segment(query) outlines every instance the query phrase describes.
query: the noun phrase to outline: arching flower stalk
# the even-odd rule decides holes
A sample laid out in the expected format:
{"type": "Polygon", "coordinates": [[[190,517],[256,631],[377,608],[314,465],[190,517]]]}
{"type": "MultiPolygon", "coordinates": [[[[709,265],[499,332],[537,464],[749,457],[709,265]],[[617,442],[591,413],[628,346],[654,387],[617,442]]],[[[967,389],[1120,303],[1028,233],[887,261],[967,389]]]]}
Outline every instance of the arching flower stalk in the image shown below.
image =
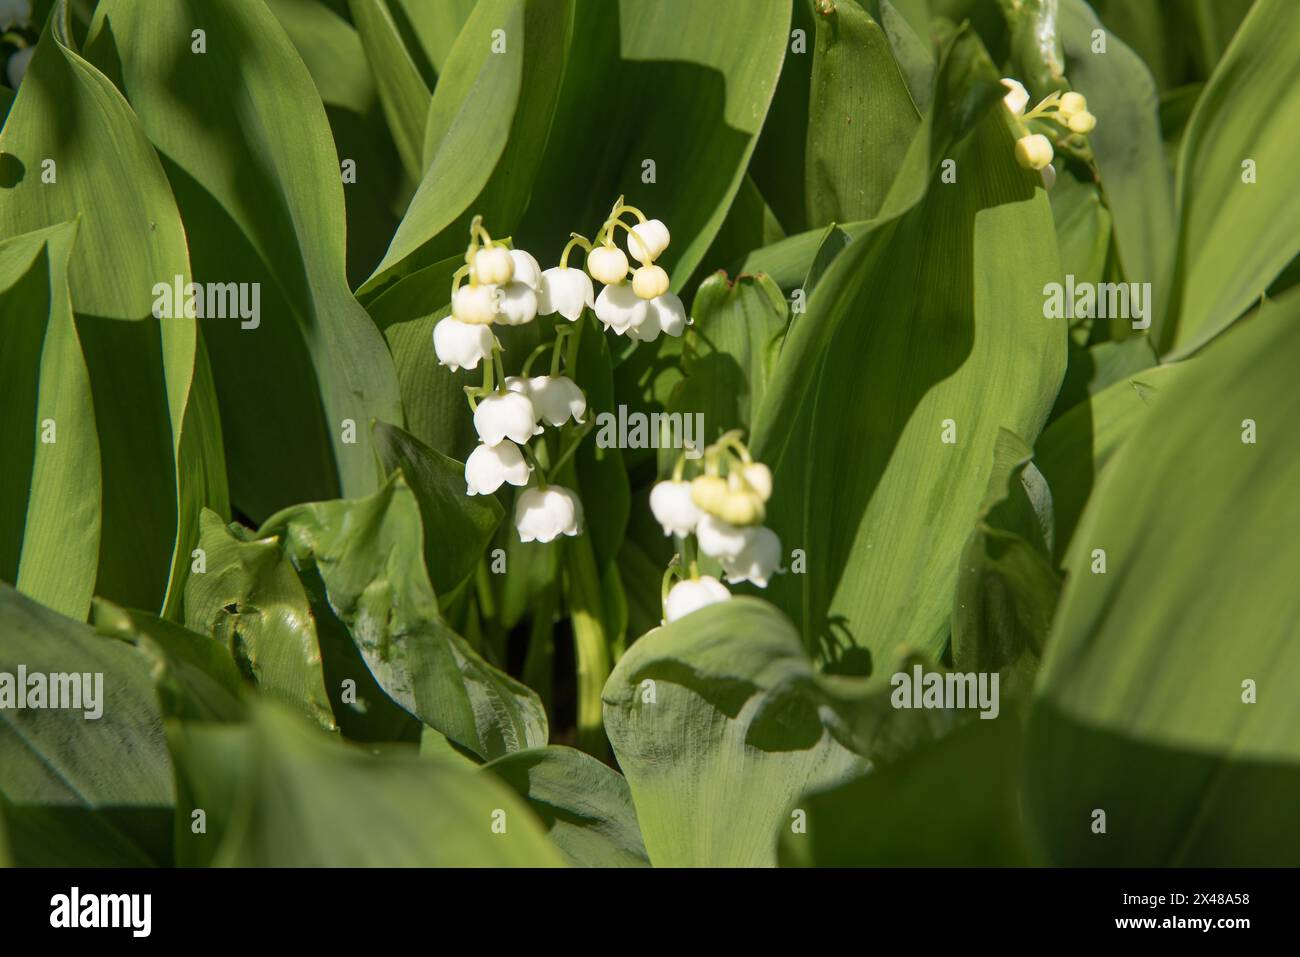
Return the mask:
{"type": "Polygon", "coordinates": [[[780,565],[782,548],[778,535],[763,524],[767,502],[772,495],[772,477],[768,466],[753,460],[738,431],[727,432],[704,451],[702,472],[689,480],[685,479],[686,457],[680,456],[671,478],[657,483],[651,491],[650,508],[666,534],[682,540],[682,550],[666,572],[663,590],[664,623],[672,622],[701,607],[728,599],[731,593],[716,577],[700,574],[698,555],[716,560],[728,584],[748,582],[764,589],[780,565]]]}

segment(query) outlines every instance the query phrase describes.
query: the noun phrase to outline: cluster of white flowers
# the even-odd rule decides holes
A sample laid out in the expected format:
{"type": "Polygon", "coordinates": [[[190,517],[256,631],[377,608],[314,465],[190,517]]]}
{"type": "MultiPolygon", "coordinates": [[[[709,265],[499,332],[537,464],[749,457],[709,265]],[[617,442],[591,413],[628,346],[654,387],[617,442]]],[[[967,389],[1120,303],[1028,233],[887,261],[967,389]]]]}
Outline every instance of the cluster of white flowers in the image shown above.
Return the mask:
{"type": "MultiPolygon", "coordinates": [[[[30,24],[32,13],[31,0],[0,0],[0,32],[8,31],[16,27],[24,27],[30,24]]],[[[29,63],[35,51],[35,45],[21,47],[10,56],[6,65],[6,73],[9,86],[16,90],[22,81],[29,63]]]]}
{"type": "Polygon", "coordinates": [[[679,337],[688,321],[679,298],[668,291],[668,276],[654,261],[669,243],[665,225],[624,204],[620,196],[593,244],[574,232],[557,265],[543,272],[533,255],[491,238],[478,217],[474,219],[464,265],[454,273],[451,294],[451,315],[436,323],[432,341],[439,361],[452,370],[484,368],[483,386],[466,388],[480,444],[465,462],[467,495],[492,495],[505,483],[526,488],[516,499],[515,524],[522,541],[549,542],[562,535],[577,536],[583,529],[583,506],[574,491],[546,483],[546,470],[554,474],[573,453],[587,430],[569,429],[569,443],[550,463],[544,440],[536,451],[528,444],[548,426],[561,431],[567,424],[586,425],[587,398],[573,378],[584,309],[591,308],[606,327],[647,342],[664,332],[679,337]],[[521,376],[506,377],[494,325],[521,326],[540,316],[558,315],[569,323],[557,323],[553,344],[543,343],[525,362],[521,376]],[[616,227],[627,231],[629,248],[642,264],[628,284],[627,257],[612,241],[616,227]],[[529,376],[532,363],[548,349],[553,350],[549,375],[529,376]],[[575,245],[588,249],[587,271],[566,265],[575,245]],[[595,298],[592,276],[606,285],[599,298],[595,298]],[[638,219],[631,228],[622,220],[628,213],[638,219]],[[624,304],[625,293],[636,306],[624,304]]]}
{"type": "Polygon", "coordinates": [[[651,491],[650,506],[665,535],[681,537],[687,560],[675,559],[665,578],[664,623],[678,619],[698,609],[730,598],[730,591],[716,578],[698,573],[695,551],[718,561],[728,584],[750,582],[764,589],[780,565],[781,545],[778,535],[762,524],[772,489],[772,475],[767,466],[754,460],[736,432],[729,432],[705,451],[703,473],[688,481],[683,478],[685,458],[680,459],[672,479],[658,482],[651,491]],[[667,582],[674,577],[680,579],[669,587],[667,582]]]}
{"type": "Polygon", "coordinates": [[[1085,97],[1081,93],[1055,91],[1028,112],[1029,94],[1023,84],[1012,78],[1003,78],[1001,82],[1008,91],[1002,100],[1012,114],[1020,120],[1022,135],[1017,141],[1015,149],[1016,160],[1022,167],[1041,171],[1046,186],[1050,189],[1055,181],[1055,169],[1051,164],[1054,157],[1054,148],[1051,140],[1044,134],[1031,132],[1025,124],[1034,119],[1054,120],[1073,134],[1086,135],[1096,127],[1096,117],[1088,111],[1085,97]]]}

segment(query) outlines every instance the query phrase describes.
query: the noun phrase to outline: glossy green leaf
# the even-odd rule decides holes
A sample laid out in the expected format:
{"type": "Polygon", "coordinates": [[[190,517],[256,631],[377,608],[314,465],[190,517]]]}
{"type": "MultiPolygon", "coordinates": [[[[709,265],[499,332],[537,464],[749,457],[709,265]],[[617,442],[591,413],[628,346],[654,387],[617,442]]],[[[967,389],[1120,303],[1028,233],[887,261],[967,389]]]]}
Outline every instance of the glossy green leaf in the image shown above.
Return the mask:
{"type": "Polygon", "coordinates": [[[396,5],[393,9],[395,17],[402,16],[409,24],[410,30],[418,38],[420,50],[428,57],[430,65],[438,74],[443,73],[448,58],[456,40],[475,7],[477,0],[441,0],[431,3],[426,0],[392,0],[396,5]]]}
{"type": "Polygon", "coordinates": [[[291,563],[283,553],[279,541],[236,524],[227,526],[212,512],[203,513],[199,546],[203,551],[203,572],[191,575],[185,594],[186,628],[217,639],[239,666],[242,673],[267,695],[296,708],[324,727],[334,729],[335,722],[324,678],[321,652],[307,597],[291,563]]]}
{"type": "Polygon", "coordinates": [[[0,582],[0,698],[0,790],[15,862],[75,865],[130,862],[140,865],[158,862],[158,842],[168,835],[173,797],[172,771],[147,660],[124,642],[97,634],[88,626],[50,611],[0,582]],[[71,697],[61,708],[49,707],[55,684],[71,697]],[[37,684],[45,695],[44,707],[32,707],[37,684]],[[52,676],[72,676],[76,684],[52,676]],[[25,695],[17,684],[25,677],[25,695]]]}
{"type": "Polygon", "coordinates": [[[1006,711],[994,720],[974,720],[944,739],[844,785],[803,796],[798,803],[807,815],[805,832],[782,829],[779,857],[782,866],[850,867],[882,867],[1023,866],[1032,862],[1018,803],[1018,778],[1021,734],[1018,715],[1006,711]]]}
{"type": "Polygon", "coordinates": [[[100,530],[100,461],[91,387],[76,328],[68,285],[68,266],[77,231],[75,224],[64,224],[0,243],[0,309],[6,317],[5,348],[0,354],[0,380],[8,384],[8,399],[0,410],[0,432],[11,438],[0,468],[0,577],[15,584],[20,592],[69,617],[84,619],[88,613],[98,565],[100,530]]]}
{"type": "MultiPolygon", "coordinates": [[[[188,281],[186,238],[163,168],[132,110],[107,78],[70,48],[66,2],[56,5],[0,137],[0,152],[6,153],[0,235],[13,236],[80,218],[67,272],[77,332],[89,377],[99,449],[102,513],[95,592],[134,607],[163,609],[176,616],[203,506],[226,510],[224,465],[215,436],[215,412],[195,322],[182,316],[162,321],[152,318],[155,282],[188,281]]],[[[66,421],[70,438],[78,426],[66,421]]]]}
{"type": "Polygon", "coordinates": [[[404,477],[395,474],[375,495],[362,499],[307,504],[278,512],[261,527],[258,536],[282,535],[286,554],[300,570],[314,565],[323,582],[330,606],[353,638],[376,681],[397,704],[458,743],[488,760],[511,751],[546,744],[547,718],[534,692],[486,663],[444,620],[424,566],[423,535],[418,501],[404,477]]]}
{"type": "Polygon", "coordinates": [[[430,103],[425,128],[422,161],[424,175],[385,256],[361,291],[371,293],[393,280],[463,250],[468,241],[468,225],[473,215],[482,215],[494,236],[512,235],[532,191],[536,157],[545,144],[563,72],[571,18],[571,0],[481,0],[473,10],[448,58],[430,103]],[[492,49],[500,41],[505,50],[492,49]]]}
{"type": "Polygon", "coordinates": [[[512,753],[484,765],[484,771],[492,773],[527,801],[564,857],[573,865],[591,867],[637,867],[649,865],[637,823],[636,811],[627,782],[622,776],[586,753],[565,747],[554,746],[512,753]]]}
{"type": "Polygon", "coordinates": [[[808,222],[811,226],[873,218],[879,210],[919,124],[919,116],[884,30],[858,2],[829,3],[816,17],[816,49],[813,62],[806,157],[808,222]]]}
{"type": "Polygon", "coordinates": [[[525,804],[491,776],[391,749],[375,755],[332,740],[290,714],[264,705],[257,708],[253,724],[242,726],[185,723],[172,734],[182,806],[205,808],[208,834],[192,835],[186,819],[178,814],[177,863],[245,867],[412,867],[563,866],[563,858],[549,843],[525,804]],[[504,832],[493,831],[497,821],[504,825],[504,832]]]}
{"type": "Polygon", "coordinates": [[[705,608],[637,640],[619,661],[604,689],[605,728],[630,786],[649,859],[657,866],[761,866],[775,864],[777,829],[789,826],[792,804],[804,790],[846,781],[866,769],[866,754],[897,746],[916,731],[889,706],[886,683],[817,674],[792,624],[771,605],[757,599],[740,597],[705,608]]]}
{"type": "Polygon", "coordinates": [[[390,473],[400,468],[418,503],[424,530],[425,563],[434,592],[442,596],[460,585],[473,571],[505,512],[493,496],[467,496],[463,464],[430,448],[405,431],[381,421],[374,424],[376,447],[386,470],[390,473]]]}
{"type": "Polygon", "coordinates": [[[349,10],[362,42],[375,80],[388,127],[408,177],[418,182],[423,171],[421,158],[424,142],[424,133],[432,95],[404,42],[389,6],[389,0],[349,0],[349,10]]]}
{"type": "Polygon", "coordinates": [[[1178,169],[1179,246],[1168,308],[1155,331],[1160,351],[1172,358],[1190,354],[1217,335],[1255,303],[1272,280],[1300,251],[1300,235],[1292,226],[1300,217],[1300,193],[1293,170],[1300,104],[1300,6],[1285,0],[1260,0],[1245,19],[1200,97],[1183,140],[1178,169]],[[1247,162],[1253,166],[1255,182],[1248,182],[1247,162]]]}
{"type": "Polygon", "coordinates": [[[1158,116],[1158,100],[1155,84],[1145,63],[1116,36],[1107,36],[1105,53],[1094,52],[1093,32],[1102,26],[1084,0],[1063,0],[1058,27],[1067,59],[1067,70],[1071,88],[1086,96],[1089,110],[1099,119],[1088,140],[1097,162],[1115,232],[1117,251],[1127,281],[1161,284],[1172,260],[1175,232],[1172,186],[1166,163],[1158,116]]]}
{"type": "Polygon", "coordinates": [[[1034,438],[1046,419],[1064,370],[1066,326],[1043,318],[1041,288],[1058,273],[1054,231],[1045,194],[1012,158],[1013,137],[1005,111],[987,111],[995,76],[991,65],[966,34],[939,70],[938,113],[922,131],[885,207],[907,207],[937,164],[928,144],[966,126],[982,102],[985,117],[972,135],[938,155],[955,157],[966,178],[951,186],[935,182],[921,204],[856,241],[834,260],[787,339],[755,427],[754,454],[775,469],[775,490],[767,517],[787,549],[802,548],[808,557],[807,574],[780,576],[768,592],[799,624],[807,639],[825,645],[833,634],[888,660],[903,646],[934,656],[944,646],[960,554],[987,486],[994,443],[1001,427],[1034,438]],[[964,76],[979,92],[953,97],[964,76]]]}
{"type": "Polygon", "coordinates": [[[1300,522],[1300,464],[1292,438],[1300,403],[1294,380],[1300,300],[1293,294],[1230,331],[1183,371],[1139,422],[1101,477],[1069,553],[1067,583],[1040,674],[1029,738],[1026,805],[1052,861],[1063,864],[1186,865],[1293,864],[1300,859],[1300,750],[1294,730],[1300,718],[1300,648],[1295,639],[1300,607],[1294,572],[1300,561],[1300,540],[1286,531],[1300,522]],[[1097,809],[1105,811],[1105,834],[1093,833],[1097,809]]]}
{"type": "Polygon", "coordinates": [[[196,281],[258,283],[257,319],[209,318],[202,325],[215,376],[235,505],[256,518],[296,501],[369,493],[378,487],[380,475],[366,426],[372,416],[400,424],[402,417],[393,365],[382,338],[349,291],[345,271],[343,186],[326,116],[312,78],[273,14],[264,5],[222,0],[197,4],[167,0],[110,0],[98,6],[87,47],[89,57],[120,77],[120,84],[164,160],[185,220],[204,224],[189,237],[196,281]],[[206,53],[193,54],[173,41],[199,27],[206,31],[206,53]],[[230,96],[227,78],[238,74],[244,95],[230,96]]]}
{"type": "Polygon", "coordinates": [[[515,237],[547,264],[558,256],[572,229],[592,236],[619,195],[669,226],[673,241],[657,262],[671,274],[674,289],[680,291],[695,272],[729,212],[773,96],[789,39],[790,7],[788,0],[663,0],[659,2],[580,0],[576,7],[570,60],[528,212],[515,237]]]}

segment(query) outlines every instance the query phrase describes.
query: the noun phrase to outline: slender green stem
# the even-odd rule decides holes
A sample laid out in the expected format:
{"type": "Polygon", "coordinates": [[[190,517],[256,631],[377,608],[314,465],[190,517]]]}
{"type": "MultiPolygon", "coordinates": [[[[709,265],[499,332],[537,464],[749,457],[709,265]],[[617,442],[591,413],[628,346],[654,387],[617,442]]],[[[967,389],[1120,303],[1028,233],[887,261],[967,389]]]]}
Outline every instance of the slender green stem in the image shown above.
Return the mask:
{"type": "Polygon", "coordinates": [[[577,681],[577,743],[579,748],[598,758],[603,758],[608,747],[604,733],[601,695],[612,668],[609,642],[605,627],[602,588],[590,536],[585,533],[569,541],[566,549],[568,558],[567,594],[575,644],[577,681]]]}
{"type": "Polygon", "coordinates": [[[568,445],[564,447],[552,468],[552,472],[558,472],[571,458],[581,444],[586,435],[590,432],[594,425],[594,419],[589,417],[587,421],[579,426],[568,445]]]}
{"type": "Polygon", "coordinates": [[[555,587],[548,587],[539,594],[533,604],[529,643],[523,668],[523,682],[538,693],[548,713],[553,712],[553,699],[554,619],[558,598],[555,587]]]}
{"type": "Polygon", "coordinates": [[[586,252],[590,252],[592,248],[592,243],[578,233],[571,233],[571,238],[563,249],[559,264],[560,268],[567,268],[568,258],[572,249],[577,245],[582,246],[586,252]]]}

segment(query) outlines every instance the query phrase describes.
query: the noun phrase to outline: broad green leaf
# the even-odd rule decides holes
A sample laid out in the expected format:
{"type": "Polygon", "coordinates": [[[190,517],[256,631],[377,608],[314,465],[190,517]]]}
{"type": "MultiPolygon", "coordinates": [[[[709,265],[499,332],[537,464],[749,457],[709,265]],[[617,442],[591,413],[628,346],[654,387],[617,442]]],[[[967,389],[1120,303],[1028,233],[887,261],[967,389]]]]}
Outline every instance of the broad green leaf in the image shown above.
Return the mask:
{"type": "Polygon", "coordinates": [[[810,226],[869,219],[877,215],[918,126],[919,116],[884,30],[859,3],[848,0],[820,8],[816,20],[816,49],[813,62],[807,145],[807,221],[810,226]]]}
{"type": "Polygon", "coordinates": [[[1058,273],[1054,231],[1046,196],[1013,158],[1013,137],[1005,111],[986,111],[995,75],[963,39],[941,69],[937,133],[923,127],[915,151],[892,189],[887,208],[906,205],[925,182],[916,168],[933,170],[927,139],[967,125],[975,103],[986,104],[985,118],[967,139],[939,155],[956,157],[967,186],[935,184],[920,204],[853,243],[836,258],[810,298],[807,315],[793,325],[755,424],[754,454],[775,470],[775,490],[767,516],[786,548],[802,548],[808,557],[808,573],[778,577],[768,592],[799,623],[807,641],[823,644],[834,630],[860,649],[891,660],[903,646],[935,656],[946,642],[958,560],[987,487],[994,443],[1001,427],[1035,438],[1049,412],[1064,370],[1066,325],[1043,317],[1041,288],[1058,273]],[[978,94],[948,101],[954,69],[974,77],[978,94]]]}
{"type": "Polygon", "coordinates": [[[177,858],[179,864],[248,867],[414,867],[563,866],[563,858],[549,843],[526,805],[490,775],[391,749],[375,755],[330,739],[292,715],[262,704],[250,726],[186,723],[177,727],[171,739],[177,765],[182,808],[201,807],[207,812],[207,835],[191,835],[187,815],[177,814],[177,858]],[[499,821],[505,830],[493,831],[499,821]]]}
{"type": "Polygon", "coordinates": [[[430,448],[402,429],[378,421],[374,425],[376,448],[387,472],[401,470],[418,503],[424,531],[424,557],[431,584],[436,594],[444,595],[462,584],[473,572],[505,512],[493,496],[467,496],[463,464],[430,448]]]}
{"type": "Polygon", "coordinates": [[[272,13],[262,4],[217,0],[197,5],[166,0],[110,0],[98,6],[87,47],[89,57],[114,72],[164,161],[183,216],[204,226],[188,236],[197,282],[258,284],[257,319],[209,318],[202,322],[215,376],[235,505],[256,519],[295,501],[372,493],[381,478],[366,426],[372,416],[401,424],[401,409],[392,362],[381,335],[348,290],[345,268],[344,205],[339,164],[320,97],[308,71],[272,13]],[[206,53],[194,54],[174,39],[201,27],[206,33],[206,53]],[[241,95],[231,96],[228,77],[239,75],[241,95]]]}
{"type": "Polygon", "coordinates": [[[483,0],[476,5],[446,60],[443,74],[434,91],[424,129],[422,165],[425,173],[382,262],[363,286],[361,293],[374,292],[389,282],[464,249],[468,241],[468,224],[474,215],[483,215],[487,228],[500,237],[512,234],[527,204],[536,172],[535,158],[545,145],[564,67],[572,13],[571,0],[483,0]],[[500,41],[505,50],[492,49],[500,41]]]}
{"type": "MultiPolygon", "coordinates": [[[[186,236],[162,167],[136,116],[109,80],[71,48],[68,32],[68,6],[56,4],[0,137],[0,153],[5,153],[4,203],[0,204],[0,235],[13,236],[79,219],[67,272],[77,331],[89,378],[98,440],[102,510],[96,593],[128,605],[177,614],[202,507],[226,510],[224,463],[214,435],[214,410],[195,321],[181,316],[160,321],[152,317],[156,283],[188,282],[186,236]]],[[[71,437],[79,426],[66,421],[58,426],[71,437]]]]}
{"type": "Polygon", "coordinates": [[[347,231],[347,275],[350,286],[356,287],[367,277],[384,252],[414,188],[414,180],[407,180],[386,122],[362,42],[353,24],[319,0],[269,0],[269,4],[310,72],[326,111],[341,164],[355,163],[355,181],[344,178],[347,231]]]}
{"type": "Polygon", "coordinates": [[[1293,865],[1300,859],[1300,743],[1294,731],[1300,719],[1300,644],[1296,643],[1300,606],[1294,571],[1300,564],[1300,539],[1290,532],[1300,521],[1300,464],[1293,439],[1300,401],[1295,385],[1300,297],[1291,294],[1230,331],[1183,371],[1134,429],[1101,477],[1069,553],[1067,582],[1036,689],[1028,746],[1026,806],[1053,863],[1162,866],[1293,865]],[[1093,832],[1096,809],[1106,812],[1104,836],[1093,832]],[[1093,550],[1104,549],[1104,575],[1093,550]]]}
{"type": "Polygon", "coordinates": [[[1100,282],[1106,280],[1106,269],[1111,246],[1112,217],[1110,212],[1102,202],[1099,188],[1093,184],[1081,182],[1066,170],[1058,172],[1055,184],[1049,195],[1053,213],[1063,274],[1075,276],[1076,282],[1100,282]]]}
{"type": "Polygon", "coordinates": [[[549,837],[571,865],[592,867],[638,867],[649,865],[637,823],[636,811],[627,782],[620,774],[584,752],[565,747],[553,746],[512,753],[483,766],[527,801],[546,829],[549,837]]]}
{"type": "Polygon", "coordinates": [[[1176,236],[1171,181],[1168,173],[1158,117],[1158,100],[1155,84],[1145,63],[1116,36],[1107,36],[1105,53],[1094,53],[1093,31],[1102,26],[1084,0],[1063,0],[1058,28],[1067,59],[1067,70],[1071,88],[1087,97],[1089,110],[1099,119],[1088,140],[1097,162],[1109,213],[1114,222],[1116,248],[1127,281],[1150,283],[1159,288],[1170,266],[1176,236]]]}
{"type": "Polygon", "coordinates": [[[697,269],[728,214],[773,96],[789,38],[790,0],[663,0],[659,2],[582,0],[576,5],[571,56],[526,217],[514,235],[547,266],[558,256],[572,229],[590,236],[598,229],[618,195],[668,225],[673,241],[657,262],[672,276],[673,288],[680,293],[697,269]]]}
{"type": "Polygon", "coordinates": [[[158,842],[168,835],[173,797],[172,771],[147,660],[124,642],[96,634],[88,625],[59,615],[0,583],[0,759],[0,791],[15,862],[40,864],[155,863],[158,842]],[[50,707],[54,687],[71,696],[63,707],[50,707]],[[32,707],[39,674],[45,707],[32,707]]]}
{"type": "Polygon", "coordinates": [[[779,855],[781,866],[849,867],[879,866],[1024,866],[1032,862],[1019,809],[1020,717],[1007,709],[996,720],[974,720],[945,738],[846,784],[803,796],[798,803],[807,815],[805,832],[782,828],[779,855]]]}
{"type": "Polygon", "coordinates": [[[848,780],[867,768],[866,755],[895,748],[916,734],[916,728],[889,706],[887,683],[816,674],[797,632],[779,610],[758,599],[739,597],[701,610],[638,639],[617,664],[604,690],[605,727],[632,792],[646,850],[655,866],[757,866],[774,864],[778,828],[789,827],[791,807],[803,791],[848,780]]]}
{"type": "MultiPolygon", "coordinates": [[[[800,287],[812,268],[827,239],[829,226],[796,234],[762,248],[751,251],[737,267],[736,273],[768,275],[786,295],[800,287]]],[[[837,241],[841,232],[850,241],[870,231],[870,223],[860,222],[835,225],[837,241]]]]}
{"type": "Polygon", "coordinates": [[[7,384],[8,398],[0,409],[0,432],[8,438],[0,468],[0,579],[15,583],[19,591],[66,616],[84,620],[89,609],[99,557],[100,523],[100,461],[91,387],[76,328],[68,286],[68,265],[78,229],[66,223],[0,243],[0,309],[5,317],[5,349],[0,352],[0,380],[7,384]]]}
{"type": "Polygon", "coordinates": [[[203,513],[199,546],[203,551],[204,570],[189,578],[185,596],[186,628],[218,640],[246,676],[265,694],[296,708],[327,729],[334,729],[335,721],[325,683],[321,650],[306,594],[293,566],[283,553],[280,542],[236,524],[228,526],[212,512],[203,513]]]}
{"type": "Polygon", "coordinates": [[[702,268],[726,267],[741,260],[752,250],[776,243],[785,237],[782,227],[750,175],[746,174],[724,221],[710,248],[702,260],[702,268]]]}
{"type": "Polygon", "coordinates": [[[428,57],[431,67],[439,74],[443,73],[448,58],[456,40],[475,7],[476,0],[441,0],[431,3],[426,0],[395,0],[394,16],[404,15],[419,42],[420,49],[428,57]]]}
{"type": "Polygon", "coordinates": [[[1160,396],[1167,385],[1183,374],[1184,364],[1179,363],[1152,368],[1122,379],[1075,406],[1052,423],[1040,436],[1035,447],[1035,461],[1052,491],[1054,522],[1055,558],[1059,563],[1070,544],[1081,515],[1102,470],[1160,396]]]}
{"type": "Polygon", "coordinates": [[[1211,340],[1254,304],[1272,280],[1300,251],[1300,235],[1293,225],[1300,217],[1300,189],[1293,171],[1300,112],[1300,6],[1287,0],[1260,0],[1246,17],[1199,99],[1183,141],[1178,164],[1179,246],[1168,308],[1156,328],[1158,350],[1172,358],[1188,355],[1211,340]],[[1247,183],[1250,163],[1255,181],[1247,183]]]}
{"type": "Polygon", "coordinates": [[[958,672],[1003,672],[1002,689],[1030,683],[1047,636],[1060,591],[1060,578],[1052,562],[1053,528],[1051,491],[1031,460],[1032,452],[1020,437],[1003,430],[995,443],[993,473],[974,528],[962,553],[952,611],[952,659],[958,672]]]}
{"type": "Polygon", "coordinates": [[[93,605],[93,623],[98,633],[132,643],[151,664],[151,673],[164,717],[204,721],[240,721],[244,716],[240,675],[231,655],[221,643],[206,635],[201,635],[148,613],[124,609],[99,599],[93,605]]]}
{"type": "Polygon", "coordinates": [[[259,537],[282,536],[285,552],[300,570],[314,566],[323,583],[330,606],[351,635],[376,680],[394,702],[456,742],[486,759],[546,743],[546,716],[534,692],[488,664],[443,620],[424,565],[424,547],[419,505],[406,480],[399,473],[369,498],[308,504],[287,509],[271,517],[258,532],[259,537]]]}
{"type": "Polygon", "coordinates": [[[349,10],[362,42],[375,79],[387,124],[408,177],[418,182],[423,171],[421,158],[424,141],[424,132],[432,95],[404,42],[389,6],[389,0],[349,0],[349,10]]]}

